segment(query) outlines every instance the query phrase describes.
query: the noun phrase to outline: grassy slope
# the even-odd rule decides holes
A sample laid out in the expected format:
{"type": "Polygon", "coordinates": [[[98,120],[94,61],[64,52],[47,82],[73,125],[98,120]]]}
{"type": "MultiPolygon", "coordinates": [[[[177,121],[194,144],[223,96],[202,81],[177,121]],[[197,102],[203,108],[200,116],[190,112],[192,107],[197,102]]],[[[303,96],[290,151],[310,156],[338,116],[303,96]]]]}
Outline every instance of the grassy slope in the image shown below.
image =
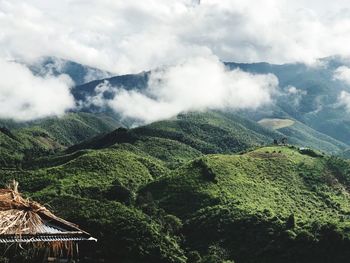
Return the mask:
{"type": "Polygon", "coordinates": [[[2,179],[4,184],[10,178],[14,177],[20,181],[26,187],[32,185],[26,190],[31,191],[36,191],[53,192],[63,194],[83,195],[83,193],[92,194],[95,190],[97,195],[110,189],[107,187],[118,186],[124,188],[131,193],[136,191],[140,185],[143,185],[157,177],[167,174],[168,170],[161,162],[144,154],[139,154],[123,149],[112,148],[98,151],[87,151],[69,156],[63,156],[66,158],[59,163],[56,163],[51,167],[33,170],[21,171],[17,173],[11,173],[2,179]]]}
{"type": "Polygon", "coordinates": [[[350,214],[350,196],[347,190],[350,186],[350,166],[347,161],[317,155],[311,156],[287,147],[266,147],[239,155],[210,155],[202,156],[171,171],[165,167],[166,162],[174,162],[169,156],[181,154],[181,147],[174,151],[173,146],[162,161],[148,155],[145,149],[160,155],[165,148],[157,150],[157,144],[166,146],[168,142],[162,139],[158,142],[152,138],[143,145],[138,141],[133,145],[126,143],[99,150],[88,150],[58,157],[46,168],[23,171],[8,170],[0,172],[0,184],[4,185],[12,178],[19,180],[23,191],[34,198],[48,205],[59,215],[79,224],[100,239],[96,248],[82,247],[82,253],[91,257],[134,262],[186,262],[196,262],[193,258],[202,257],[201,262],[220,262],[224,259],[233,259],[237,262],[278,262],[323,262],[322,242],[333,250],[327,252],[339,262],[345,262],[342,257],[347,255],[342,246],[349,245],[350,224],[347,219],[350,214]],[[330,244],[328,235],[335,236],[330,244]],[[309,246],[311,250],[305,250],[302,246],[309,246]]]}
{"type": "Polygon", "coordinates": [[[348,148],[348,145],[319,132],[299,122],[297,122],[292,126],[279,129],[279,132],[283,133],[289,140],[293,144],[299,145],[305,147],[311,147],[325,152],[329,154],[341,154],[344,149],[348,148]]]}
{"type": "MultiPolygon", "coordinates": [[[[296,150],[285,147],[266,147],[241,155],[209,155],[200,159],[209,168],[214,172],[217,183],[213,183],[203,178],[199,161],[195,161],[173,172],[172,176],[161,179],[155,184],[156,194],[163,191],[162,187],[164,183],[169,187],[178,187],[178,189],[166,189],[171,193],[177,193],[180,197],[183,192],[194,193],[198,192],[208,197],[208,201],[228,203],[232,200],[241,199],[239,207],[253,211],[262,211],[266,209],[277,212],[282,215],[286,216],[293,212],[302,218],[304,215],[311,216],[309,212],[321,210],[326,216],[335,212],[334,208],[324,205],[324,196],[320,199],[318,185],[322,186],[324,190],[330,191],[339,190],[334,200],[338,200],[343,212],[347,214],[350,210],[349,196],[342,185],[338,183],[338,179],[327,166],[328,158],[314,158],[300,153],[296,150]],[[308,205],[304,204],[302,199],[313,200],[308,205]],[[342,204],[341,199],[347,202],[342,204]],[[162,184],[160,188],[157,183],[162,184]],[[331,183],[335,185],[326,185],[331,183]]],[[[191,206],[173,205],[171,201],[165,201],[164,196],[160,193],[163,202],[170,205],[170,209],[174,209],[174,213],[183,217],[196,211],[202,207],[191,210],[191,206]],[[184,209],[189,211],[180,211],[184,209]]],[[[181,201],[177,196],[168,195],[168,198],[181,201]]]]}
{"type": "Polygon", "coordinates": [[[135,129],[135,133],[150,136],[169,138],[186,144],[194,148],[203,153],[213,153],[236,152],[246,149],[250,147],[260,145],[269,141],[271,135],[276,133],[267,130],[255,123],[245,119],[241,119],[237,116],[233,115],[227,115],[217,112],[210,112],[208,113],[192,113],[181,115],[175,120],[164,121],[155,123],[135,129]]]}
{"type": "MultiPolygon", "coordinates": [[[[259,262],[289,262],[294,257],[299,258],[299,262],[309,261],[311,256],[306,250],[301,250],[293,256],[289,255],[300,245],[299,240],[306,236],[310,239],[306,244],[312,246],[310,253],[317,253],[322,254],[320,240],[323,240],[325,228],[333,235],[341,233],[341,239],[335,239],[340,248],[343,244],[343,239],[348,242],[350,235],[350,223],[346,220],[350,213],[350,196],[347,190],[350,186],[349,181],[350,163],[324,157],[313,157],[299,153],[297,150],[284,147],[267,147],[242,155],[210,155],[197,160],[174,171],[171,176],[161,178],[142,189],[141,193],[150,192],[158,204],[168,213],[173,214],[185,220],[185,230],[189,246],[204,253],[209,249],[211,245],[220,244],[229,254],[228,258],[236,259],[240,262],[255,262],[259,258],[259,262]],[[255,236],[256,240],[247,238],[255,236]]],[[[339,255],[331,255],[341,261],[346,252],[341,250],[339,255]]],[[[318,256],[314,256],[310,262],[314,262],[318,256]]]]}
{"type": "Polygon", "coordinates": [[[208,112],[206,113],[190,113],[180,115],[175,119],[157,122],[130,130],[120,129],[105,135],[101,135],[74,146],[67,151],[72,152],[83,149],[99,149],[126,142],[134,144],[141,149],[155,157],[163,160],[172,159],[173,163],[169,165],[175,166],[200,154],[221,153],[236,153],[254,147],[266,144],[270,144],[274,139],[280,139],[287,136],[289,142],[296,145],[312,147],[328,153],[337,154],[341,152],[349,146],[318,132],[297,121],[293,126],[282,128],[277,131],[266,128],[257,123],[241,117],[233,113],[208,112]],[[169,151],[174,151],[170,155],[169,151]]]}
{"type": "Polygon", "coordinates": [[[111,131],[121,125],[115,120],[107,115],[101,114],[96,114],[86,113],[80,112],[82,113],[71,113],[67,114],[60,118],[50,118],[41,120],[30,125],[30,128],[38,127],[46,131],[61,144],[67,146],[71,146],[96,135],[102,133],[111,131]]]}
{"type": "MultiPolygon", "coordinates": [[[[176,148],[187,148],[191,153],[200,152],[204,154],[211,153],[223,153],[236,152],[272,141],[272,136],[281,136],[283,135],[267,129],[253,122],[238,117],[234,115],[227,115],[216,112],[210,112],[208,113],[191,113],[178,116],[178,118],[172,120],[162,121],[130,130],[120,129],[108,134],[96,137],[81,144],[76,145],[69,150],[69,152],[84,149],[99,149],[111,146],[117,143],[135,143],[142,140],[145,144],[150,137],[154,140],[166,139],[169,144],[170,139],[176,148]]],[[[147,150],[148,147],[142,147],[147,150]]],[[[159,143],[159,146],[164,145],[159,143]]]]}
{"type": "MultiPolygon", "coordinates": [[[[169,172],[162,162],[144,153],[133,146],[127,144],[97,151],[85,151],[66,156],[57,157],[52,163],[51,167],[25,171],[7,170],[0,170],[0,184],[4,185],[13,178],[21,182],[21,190],[33,198],[44,203],[52,209],[59,215],[80,225],[86,229],[100,240],[94,248],[81,246],[81,250],[84,255],[99,258],[113,262],[116,258],[123,262],[185,262],[185,256],[177,241],[176,236],[172,233],[158,220],[153,219],[139,210],[134,205],[138,189],[157,178],[161,176],[166,176],[169,172]]],[[[49,160],[41,160],[45,162],[49,160]]]]}
{"type": "Polygon", "coordinates": [[[104,132],[108,132],[116,128],[119,124],[113,119],[105,115],[98,115],[86,113],[71,113],[59,118],[50,118],[30,123],[22,124],[22,128],[13,129],[0,131],[0,166],[10,167],[20,166],[24,159],[31,160],[40,156],[47,155],[63,149],[64,147],[72,145],[104,132]]]}
{"type": "Polygon", "coordinates": [[[348,245],[348,227],[347,219],[350,212],[350,199],[346,189],[350,186],[348,172],[350,168],[347,162],[333,158],[302,155],[296,150],[283,147],[262,148],[240,155],[203,155],[207,153],[227,153],[244,150],[269,141],[275,136],[283,135],[231,114],[212,113],[180,115],[178,119],[160,122],[132,130],[118,129],[111,133],[100,136],[70,149],[71,153],[41,158],[32,163],[32,170],[0,170],[0,184],[4,185],[11,179],[16,178],[21,184],[22,190],[30,196],[50,206],[57,214],[83,226],[100,240],[95,249],[83,248],[83,254],[112,261],[116,258],[121,261],[140,262],[186,262],[196,262],[196,258],[203,258],[199,262],[220,262],[224,259],[233,259],[237,262],[256,262],[258,258],[263,262],[306,262],[326,262],[312,257],[310,253],[324,256],[321,241],[330,247],[326,234],[342,237],[331,241],[338,247],[329,253],[340,262],[346,262],[339,256],[348,256],[342,249],[344,245],[348,245]],[[302,247],[311,246],[310,250],[302,247]],[[84,150],[90,148],[100,150],[84,150]]]}
{"type": "Polygon", "coordinates": [[[27,128],[22,129],[18,131],[13,132],[8,131],[5,133],[0,131],[0,165],[3,167],[12,167],[21,166],[23,159],[28,158],[36,157],[45,154],[49,154],[55,151],[62,150],[62,146],[44,130],[36,127],[31,129],[27,128]]]}

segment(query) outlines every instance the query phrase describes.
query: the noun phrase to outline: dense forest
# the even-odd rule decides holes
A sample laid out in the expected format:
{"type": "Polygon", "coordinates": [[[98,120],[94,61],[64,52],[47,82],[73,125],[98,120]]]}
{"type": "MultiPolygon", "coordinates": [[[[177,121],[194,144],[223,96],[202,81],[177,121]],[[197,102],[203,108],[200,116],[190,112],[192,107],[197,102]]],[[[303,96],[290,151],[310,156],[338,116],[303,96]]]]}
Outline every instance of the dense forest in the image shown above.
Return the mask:
{"type": "MultiPolygon", "coordinates": [[[[29,67],[36,74],[42,74],[42,69],[53,70],[55,74],[68,74],[78,84],[71,90],[75,100],[83,106],[62,116],[44,118],[23,122],[0,118],[0,185],[3,189],[13,178],[19,182],[19,188],[26,198],[40,202],[60,217],[77,224],[96,238],[98,242],[80,242],[80,262],[179,262],[218,263],[331,262],[348,262],[350,239],[350,165],[349,158],[348,118],[343,109],[335,106],[337,92],[348,87],[341,82],[330,79],[333,70],[344,63],[336,58],[323,59],[328,65],[322,68],[314,68],[299,64],[276,65],[265,63],[248,64],[226,63],[226,67],[231,70],[239,69],[254,74],[273,74],[278,78],[281,91],[274,104],[254,110],[214,110],[180,113],[175,117],[146,124],[131,118],[124,118],[109,108],[96,107],[85,102],[97,95],[96,87],[107,84],[128,90],[141,91],[147,88],[151,72],[110,77],[110,73],[86,67],[73,62],[65,61],[65,67],[55,68],[57,61],[47,57],[42,64],[29,67]],[[296,99],[286,95],[285,87],[297,86],[302,95],[296,105],[296,99]],[[94,71],[101,79],[85,83],[87,73],[94,71]],[[318,109],[319,102],[325,106],[318,109]]],[[[10,247],[1,246],[0,262],[41,262],[42,252],[14,245],[10,247]]],[[[101,94],[105,100],[114,97],[113,89],[101,94]]]]}
{"type": "MultiPolygon", "coordinates": [[[[347,262],[349,256],[346,247],[350,244],[349,217],[350,211],[350,163],[338,157],[333,157],[323,152],[290,144],[273,145],[273,138],[282,139],[284,135],[237,116],[213,112],[184,114],[175,119],[132,129],[120,128],[66,147],[63,139],[70,137],[68,127],[65,136],[56,137],[47,127],[45,131],[59,146],[56,150],[20,159],[15,162],[5,162],[0,173],[0,185],[5,186],[11,179],[16,179],[27,197],[45,204],[58,215],[81,226],[99,240],[96,244],[88,242],[80,244],[81,262],[158,262],[347,262]]],[[[21,144],[34,140],[15,140],[25,131],[32,131],[40,126],[35,126],[16,129],[12,132],[4,131],[2,136],[15,137],[5,140],[21,144]]],[[[16,262],[37,262],[37,258],[25,250],[18,248],[16,262]]],[[[15,147],[19,157],[22,153],[20,147],[15,147]]]]}

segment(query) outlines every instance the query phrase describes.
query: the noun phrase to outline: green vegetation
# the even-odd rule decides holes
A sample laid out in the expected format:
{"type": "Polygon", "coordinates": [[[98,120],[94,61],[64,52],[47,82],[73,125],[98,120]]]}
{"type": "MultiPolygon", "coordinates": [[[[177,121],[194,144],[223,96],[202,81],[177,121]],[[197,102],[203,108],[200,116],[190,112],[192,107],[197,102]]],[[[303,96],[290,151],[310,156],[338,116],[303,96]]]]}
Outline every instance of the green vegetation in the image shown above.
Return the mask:
{"type": "MultiPolygon", "coordinates": [[[[345,108],[338,103],[339,95],[341,91],[349,91],[348,85],[343,81],[334,79],[334,71],[341,66],[350,66],[349,62],[339,57],[328,57],[320,60],[322,67],[313,67],[300,63],[277,65],[266,63],[225,63],[226,67],[232,70],[237,68],[255,74],[273,74],[278,78],[279,84],[278,95],[274,96],[274,101],[271,105],[254,110],[246,110],[240,111],[240,116],[248,116],[248,119],[258,121],[262,119],[287,119],[295,121],[305,126],[300,128],[305,132],[305,127],[309,128],[312,133],[309,137],[307,133],[300,134],[298,139],[302,142],[301,146],[305,145],[325,151],[328,149],[334,153],[339,153],[350,145],[349,135],[350,129],[350,114],[344,114],[345,108]],[[319,135],[323,135],[321,140],[317,140],[316,145],[308,145],[307,137],[317,139],[316,130],[319,135]],[[330,145],[323,145],[322,141],[329,142],[333,148],[336,141],[335,149],[329,149],[330,145]],[[339,142],[343,142],[342,150],[337,145],[339,142]]],[[[132,74],[107,78],[108,82],[113,86],[125,88],[127,90],[144,90],[147,86],[150,72],[145,72],[138,74],[132,74]]],[[[77,101],[87,101],[89,97],[96,95],[95,91],[95,87],[107,79],[101,79],[77,86],[71,91],[77,101]]],[[[96,106],[91,106],[84,110],[96,112],[96,106]]],[[[128,123],[132,125],[134,120],[123,120],[123,122],[128,123]]],[[[97,111],[107,112],[105,108],[98,108],[97,111]]],[[[111,94],[106,93],[105,96],[111,98],[111,94]]],[[[72,78],[76,75],[73,70],[72,78]]]]}
{"type": "MultiPolygon", "coordinates": [[[[309,143],[336,150],[343,146],[336,141],[325,143],[316,131],[308,131],[300,122],[276,131],[265,128],[254,122],[230,113],[209,112],[180,115],[176,119],[159,122],[133,129],[119,128],[67,148],[63,145],[67,138],[78,138],[68,129],[58,140],[49,129],[56,130],[55,121],[41,122],[41,126],[36,125],[9,130],[3,128],[0,134],[1,149],[19,154],[15,165],[0,168],[0,185],[4,186],[12,179],[18,180],[22,191],[29,197],[45,204],[59,216],[78,224],[99,240],[96,244],[82,243],[80,249],[83,262],[163,262],[176,263],[195,262],[199,263],[308,262],[347,262],[350,255],[347,248],[350,244],[350,162],[306,147],[288,146],[269,146],[274,138],[281,139],[289,132],[288,140],[291,144],[298,140],[300,146],[308,137],[309,143]]],[[[73,131],[79,126],[69,126],[71,118],[78,120],[73,114],[60,121],[73,131]]],[[[1,158],[17,156],[1,152],[1,158]]]]}
{"type": "MultiPolygon", "coordinates": [[[[237,68],[254,73],[274,73],[277,77],[281,88],[274,104],[254,111],[226,112],[215,111],[181,114],[175,118],[129,129],[134,120],[124,119],[122,128],[120,116],[94,106],[84,106],[87,112],[70,113],[58,118],[54,117],[20,124],[10,120],[0,120],[0,185],[5,186],[9,180],[16,179],[25,195],[45,204],[58,215],[79,225],[98,239],[97,243],[82,243],[80,247],[81,262],[224,263],[309,263],[350,262],[350,162],[332,155],[350,158],[350,118],[337,103],[340,91],[349,89],[345,84],[333,78],[334,69],[345,63],[329,57],[323,67],[308,67],[302,64],[271,65],[267,63],[247,64],[225,63],[229,69],[237,68]],[[287,137],[289,146],[271,146],[274,140],[280,141],[287,137]]],[[[71,90],[76,100],[83,102],[95,94],[95,87],[104,80],[83,84],[90,69],[67,61],[62,72],[67,73],[80,85],[71,90]]],[[[109,78],[109,83],[114,86],[142,90],[147,86],[149,76],[148,72],[109,78]]],[[[15,262],[29,262],[28,256],[22,249],[15,262]]],[[[1,250],[0,262],[6,262],[6,252],[1,250]]],[[[44,67],[52,65],[50,58],[42,62],[44,67]]],[[[30,67],[39,74],[41,65],[30,67]]],[[[106,76],[107,72],[94,72],[106,76]]],[[[104,93],[109,98],[113,94],[104,93]]]]}
{"type": "Polygon", "coordinates": [[[181,149],[185,149],[184,160],[192,158],[186,147],[172,147],[172,139],[160,139],[157,152],[157,140],[147,138],[143,146],[141,140],[136,140],[134,145],[122,143],[101,150],[87,150],[57,157],[50,165],[50,159],[40,160],[46,163],[45,167],[25,171],[3,170],[0,175],[0,184],[4,185],[12,178],[19,180],[23,191],[36,200],[45,203],[59,215],[80,225],[99,239],[97,244],[82,244],[81,253],[92,260],[103,259],[109,263],[116,259],[123,262],[258,262],[321,262],[327,256],[340,262],[346,262],[348,255],[345,248],[350,244],[350,225],[348,219],[350,212],[350,196],[347,190],[350,185],[350,163],[338,158],[324,156],[309,149],[300,149],[290,146],[265,147],[237,155],[202,155],[192,149],[194,160],[169,170],[166,166],[175,162],[170,156],[181,156],[181,149]],[[163,156],[162,152],[169,146],[170,152],[163,156]],[[331,248],[326,256],[325,246],[331,248]]]}
{"type": "Polygon", "coordinates": [[[306,126],[330,137],[347,145],[350,144],[349,134],[350,130],[350,118],[349,114],[345,114],[346,109],[338,104],[339,95],[343,90],[348,91],[350,87],[343,81],[333,79],[334,72],[338,67],[343,66],[349,67],[349,63],[338,57],[330,57],[319,60],[325,67],[310,67],[301,63],[297,63],[277,65],[266,63],[241,64],[239,63],[225,63],[231,69],[239,68],[248,72],[265,74],[270,73],[274,74],[278,78],[281,92],[273,106],[260,109],[249,115],[256,121],[267,118],[292,119],[304,124],[306,126]]]}
{"type": "Polygon", "coordinates": [[[6,128],[5,126],[14,127],[9,121],[3,122],[4,127],[0,127],[0,167],[20,167],[32,163],[34,159],[40,156],[44,156],[51,155],[62,150],[66,147],[80,142],[101,133],[110,131],[119,126],[118,122],[106,115],[96,115],[88,113],[71,113],[59,118],[55,117],[29,123],[18,124],[16,128],[11,129],[6,128]]]}
{"type": "Polygon", "coordinates": [[[241,117],[234,113],[212,112],[205,113],[191,113],[179,115],[176,119],[156,122],[148,125],[129,130],[121,128],[107,134],[103,134],[68,149],[67,152],[72,152],[84,149],[99,149],[112,146],[116,144],[125,143],[137,144],[138,147],[155,157],[165,160],[173,157],[173,163],[169,163],[170,167],[177,166],[179,162],[183,162],[190,159],[183,159],[185,153],[192,158],[199,152],[203,154],[222,153],[235,153],[263,145],[267,145],[272,143],[274,139],[280,139],[287,137],[289,143],[303,147],[310,147],[331,154],[342,154],[344,150],[348,148],[347,145],[328,136],[316,131],[301,123],[296,121],[292,126],[281,128],[277,130],[268,129],[257,123],[246,118],[241,117]],[[171,149],[169,147],[174,148],[170,155],[166,153],[171,149]],[[180,153],[180,156],[174,152],[180,153]],[[159,152],[160,148],[164,149],[159,152]]]}
{"type": "Polygon", "coordinates": [[[320,150],[326,152],[330,154],[337,154],[335,155],[341,154],[344,149],[348,148],[347,145],[328,136],[314,130],[303,124],[299,122],[297,122],[292,126],[279,129],[279,132],[283,133],[287,137],[291,143],[304,147],[309,147],[320,150]]]}
{"type": "Polygon", "coordinates": [[[44,130],[39,128],[35,128],[31,129],[25,128],[18,131],[13,132],[3,128],[0,131],[0,167],[21,167],[24,161],[29,160],[41,155],[47,154],[51,154],[60,150],[64,147],[56,141],[44,130]]]}
{"type": "Polygon", "coordinates": [[[29,127],[39,127],[43,129],[49,133],[53,138],[61,144],[66,146],[70,146],[78,143],[89,138],[105,132],[108,132],[113,130],[120,125],[118,121],[111,117],[105,114],[96,114],[86,113],[80,112],[82,113],[73,113],[67,114],[60,118],[50,118],[42,120],[39,122],[35,122],[29,127]]]}
{"type": "Polygon", "coordinates": [[[170,176],[162,177],[141,189],[140,194],[150,193],[161,209],[180,218],[185,222],[184,231],[186,238],[186,245],[204,255],[212,245],[219,245],[226,253],[227,259],[233,259],[238,262],[326,262],[322,257],[329,257],[330,252],[335,262],[344,262],[347,252],[342,250],[350,241],[349,223],[350,203],[348,188],[350,164],[335,158],[313,157],[307,152],[300,153],[296,148],[281,147],[266,147],[241,155],[209,155],[186,165],[172,172],[170,176]],[[329,246],[332,250],[322,251],[324,246],[329,246]],[[305,250],[304,246],[311,250],[305,250]]]}

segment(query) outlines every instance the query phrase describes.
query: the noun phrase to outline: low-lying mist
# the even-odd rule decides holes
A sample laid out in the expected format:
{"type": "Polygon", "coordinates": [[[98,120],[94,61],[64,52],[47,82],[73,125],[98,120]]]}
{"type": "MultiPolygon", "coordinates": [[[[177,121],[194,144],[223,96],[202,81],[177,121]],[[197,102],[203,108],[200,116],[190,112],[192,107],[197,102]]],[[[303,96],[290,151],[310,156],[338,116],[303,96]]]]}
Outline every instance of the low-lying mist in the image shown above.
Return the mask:
{"type": "Polygon", "coordinates": [[[89,103],[98,106],[108,106],[124,117],[134,119],[141,123],[148,123],[173,117],[180,113],[192,111],[202,111],[218,109],[254,109],[272,102],[273,96],[276,91],[278,84],[277,78],[273,74],[260,75],[247,73],[238,69],[230,71],[214,56],[191,58],[177,65],[172,66],[152,72],[149,79],[147,88],[144,90],[128,90],[118,87],[113,87],[107,82],[96,87],[96,91],[97,95],[88,99],[89,103]],[[103,99],[103,93],[113,91],[115,94],[114,98],[107,100],[103,99]]]}

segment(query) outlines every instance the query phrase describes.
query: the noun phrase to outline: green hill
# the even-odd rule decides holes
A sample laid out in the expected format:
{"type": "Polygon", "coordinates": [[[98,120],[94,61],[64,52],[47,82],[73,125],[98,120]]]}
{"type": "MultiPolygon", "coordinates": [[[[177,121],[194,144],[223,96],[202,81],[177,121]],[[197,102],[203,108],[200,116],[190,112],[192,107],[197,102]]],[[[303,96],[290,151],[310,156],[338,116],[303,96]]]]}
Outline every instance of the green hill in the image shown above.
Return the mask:
{"type": "MultiPolygon", "coordinates": [[[[1,153],[1,157],[17,158],[20,168],[10,164],[11,169],[0,168],[0,185],[5,185],[14,178],[20,182],[21,190],[29,197],[46,204],[58,215],[78,224],[100,240],[97,244],[82,244],[80,252],[88,262],[160,262],[183,263],[187,262],[208,263],[236,262],[241,263],[308,262],[347,262],[350,255],[347,248],[350,244],[350,194],[350,162],[309,149],[304,146],[315,145],[320,149],[339,152],[347,146],[296,121],[293,125],[274,131],[233,113],[210,112],[183,114],[172,120],[163,121],[132,129],[120,128],[108,133],[103,133],[68,148],[64,147],[80,138],[75,131],[81,129],[82,135],[98,132],[94,127],[104,127],[88,114],[69,115],[62,119],[46,120],[17,129],[0,129],[1,149],[8,151],[8,155],[1,153]],[[303,146],[301,150],[294,146],[264,146],[286,136],[290,142],[303,146]]],[[[103,119],[102,123],[109,123],[110,118],[103,119]]]]}
{"type": "MultiPolygon", "coordinates": [[[[244,263],[257,262],[347,262],[350,255],[347,248],[350,244],[350,196],[348,192],[350,185],[350,163],[341,159],[327,156],[306,148],[301,150],[291,146],[264,147],[238,155],[209,154],[205,155],[194,152],[195,158],[169,170],[165,165],[181,152],[181,147],[166,154],[164,161],[153,157],[144,150],[163,156],[161,147],[157,152],[157,142],[151,140],[142,145],[123,143],[104,149],[82,151],[45,160],[47,167],[30,170],[1,170],[0,175],[0,184],[4,185],[15,177],[21,184],[21,190],[34,199],[46,204],[59,215],[80,225],[100,240],[96,245],[82,244],[80,253],[93,261],[120,262],[234,262],[244,263]]],[[[170,142],[161,139],[158,145],[166,145],[170,142]]]]}
{"type": "MultiPolygon", "coordinates": [[[[62,116],[21,123],[0,119],[0,184],[2,188],[12,179],[19,181],[21,190],[26,196],[44,204],[58,215],[81,226],[99,240],[96,244],[82,243],[80,247],[81,262],[172,263],[348,263],[350,256],[350,162],[330,155],[350,156],[350,119],[338,105],[339,91],[350,91],[346,84],[333,78],[334,70],[345,63],[335,58],[323,59],[323,67],[311,67],[301,64],[274,65],[266,63],[246,64],[226,63],[227,68],[238,68],[253,73],[272,73],[277,76],[280,88],[273,104],[255,110],[194,112],[181,114],[174,118],[134,128],[124,128],[133,125],[133,120],[123,119],[111,110],[83,103],[97,93],[96,86],[104,81],[127,90],[143,90],[148,84],[150,72],[120,76],[84,83],[90,75],[105,78],[110,74],[67,61],[62,69],[56,67],[56,59],[47,58],[30,69],[39,76],[51,68],[54,74],[68,73],[79,85],[72,89],[73,96],[84,105],[84,112],[73,112],[62,116]],[[289,145],[271,146],[274,141],[287,138],[289,145]]],[[[39,262],[37,258],[30,259],[24,250],[20,249],[17,256],[24,262],[39,262]]],[[[111,99],[116,93],[110,91],[102,93],[104,98],[111,99]]],[[[8,250],[0,248],[0,263],[8,250]]]]}
{"type": "Polygon", "coordinates": [[[101,133],[108,132],[114,129],[121,124],[113,118],[107,115],[103,114],[77,113],[65,114],[62,118],[52,118],[44,120],[32,126],[38,126],[43,129],[44,129],[54,137],[57,141],[66,146],[70,146],[78,143],[89,138],[101,133]]]}
{"type": "MultiPolygon", "coordinates": [[[[328,153],[337,154],[349,147],[347,145],[312,129],[297,121],[291,126],[275,130],[264,127],[260,124],[243,117],[241,117],[234,113],[212,112],[205,113],[193,113],[181,114],[176,118],[169,120],[156,122],[148,125],[128,130],[124,129],[119,129],[107,134],[103,134],[79,144],[75,145],[68,149],[68,153],[83,149],[100,149],[109,147],[115,144],[126,143],[137,144],[137,147],[142,149],[153,156],[164,160],[168,157],[161,156],[162,153],[151,150],[154,148],[163,149],[161,152],[169,151],[171,147],[175,147],[174,151],[180,150],[193,157],[195,152],[204,154],[217,153],[236,153],[254,147],[269,144],[275,139],[280,139],[287,136],[289,143],[305,147],[311,147],[328,153]],[[156,144],[151,146],[152,142],[156,144]]],[[[181,159],[183,154],[180,153],[175,156],[181,159]]]]}
{"type": "Polygon", "coordinates": [[[310,150],[300,153],[297,149],[284,147],[266,147],[241,155],[210,155],[198,159],[176,170],[169,176],[160,178],[142,189],[140,195],[151,194],[155,202],[168,213],[177,216],[185,222],[183,230],[186,237],[186,246],[203,254],[213,251],[222,252],[226,259],[233,259],[237,262],[331,262],[326,259],[332,258],[333,262],[346,262],[349,253],[344,248],[350,244],[350,234],[348,217],[350,212],[349,178],[350,163],[333,158],[324,157],[310,150]],[[329,248],[324,252],[324,246],[329,248]]]}
{"type": "Polygon", "coordinates": [[[259,120],[263,118],[291,118],[303,123],[313,129],[318,131],[346,144],[350,143],[349,139],[350,125],[349,115],[344,113],[345,109],[338,104],[339,96],[342,90],[349,92],[349,86],[343,81],[334,79],[334,71],[341,66],[349,66],[349,61],[337,56],[320,59],[323,67],[313,67],[300,63],[284,64],[280,65],[265,63],[225,63],[231,69],[239,68],[247,72],[263,74],[271,73],[278,77],[281,94],[273,105],[264,110],[260,109],[251,114],[255,120],[259,120]],[[294,87],[294,94],[289,93],[288,89],[294,87]],[[284,116],[280,114],[280,109],[289,116],[284,116]]]}
{"type": "Polygon", "coordinates": [[[1,128],[0,133],[0,167],[19,167],[27,160],[43,155],[52,154],[56,151],[62,150],[63,146],[59,143],[44,130],[40,128],[36,127],[31,129],[27,128],[21,129],[22,130],[11,131],[5,128],[1,128]]]}
{"type": "MultiPolygon", "coordinates": [[[[169,170],[159,161],[129,145],[96,151],[85,151],[62,157],[56,157],[55,163],[48,167],[34,170],[0,170],[0,185],[6,185],[13,177],[21,183],[21,190],[36,200],[40,201],[54,210],[58,214],[80,225],[92,233],[99,241],[93,249],[82,244],[80,251],[84,256],[93,258],[95,263],[100,259],[106,262],[112,262],[116,260],[124,262],[175,262],[184,263],[186,258],[183,250],[178,243],[177,236],[168,231],[168,227],[158,220],[153,219],[148,215],[137,208],[136,203],[137,192],[139,188],[159,177],[169,175],[169,170]]],[[[171,224],[173,218],[167,219],[171,224]]]]}
{"type": "Polygon", "coordinates": [[[1,123],[5,126],[0,127],[0,165],[7,167],[21,166],[23,162],[30,161],[40,156],[49,155],[62,150],[67,147],[85,140],[98,134],[111,131],[120,125],[115,119],[103,114],[79,113],[70,113],[60,118],[56,117],[44,119],[32,122],[24,123],[20,123],[16,126],[11,122],[5,121],[1,123]],[[6,128],[7,125],[10,129],[6,128]]]}
{"type": "MultiPolygon", "coordinates": [[[[241,110],[242,114],[249,115],[251,120],[258,121],[265,118],[272,119],[288,119],[302,123],[310,128],[328,136],[347,145],[349,144],[350,121],[349,114],[344,114],[345,109],[339,105],[339,96],[342,91],[350,92],[349,86],[343,81],[334,79],[334,73],[337,68],[341,66],[350,66],[349,61],[339,57],[328,57],[320,60],[321,67],[313,67],[300,63],[293,63],[280,65],[265,63],[237,63],[229,62],[225,63],[226,67],[231,70],[240,69],[255,74],[273,74],[277,77],[279,82],[278,95],[274,97],[274,103],[268,106],[254,110],[241,110]]],[[[151,72],[143,72],[139,74],[131,74],[98,80],[76,86],[72,91],[74,96],[77,101],[86,101],[92,96],[97,95],[95,88],[100,84],[108,81],[112,86],[121,87],[127,90],[144,90],[147,88],[149,79],[151,72]]],[[[91,105],[84,109],[91,112],[98,111],[106,112],[111,109],[100,108],[91,105]]],[[[111,99],[115,96],[115,92],[106,92],[102,95],[106,98],[111,99]]],[[[133,120],[123,120],[127,123],[133,124],[133,120]]]]}

